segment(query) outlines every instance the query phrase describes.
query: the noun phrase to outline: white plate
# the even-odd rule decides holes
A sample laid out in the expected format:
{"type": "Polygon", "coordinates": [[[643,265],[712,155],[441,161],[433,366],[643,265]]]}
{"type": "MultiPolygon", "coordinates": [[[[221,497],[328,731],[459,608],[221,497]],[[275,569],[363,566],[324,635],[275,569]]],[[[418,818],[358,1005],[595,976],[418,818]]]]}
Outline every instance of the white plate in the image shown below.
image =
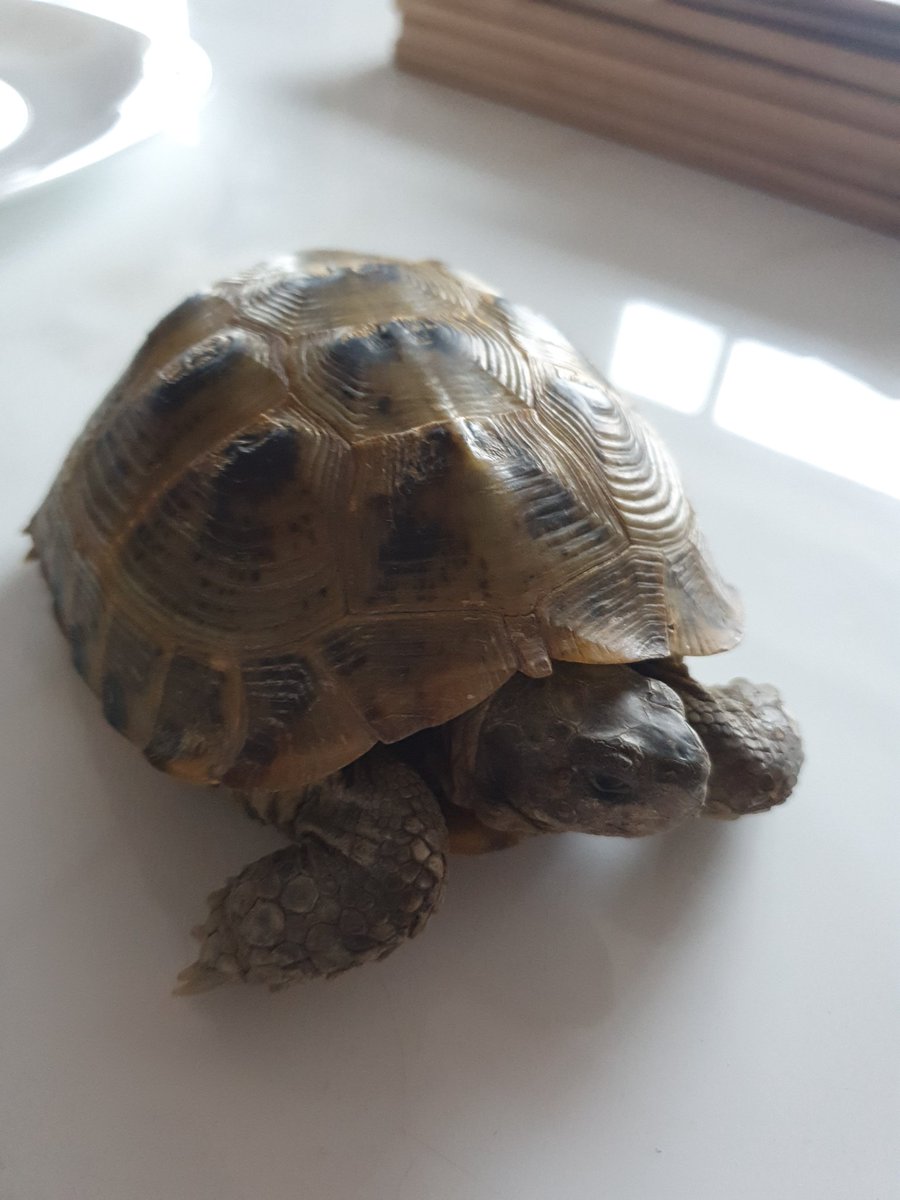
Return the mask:
{"type": "Polygon", "coordinates": [[[178,115],[194,107],[209,86],[210,64],[202,50],[186,37],[154,41],[138,31],[88,13],[38,0],[0,0],[0,199],[95,162],[162,130],[178,115]]]}

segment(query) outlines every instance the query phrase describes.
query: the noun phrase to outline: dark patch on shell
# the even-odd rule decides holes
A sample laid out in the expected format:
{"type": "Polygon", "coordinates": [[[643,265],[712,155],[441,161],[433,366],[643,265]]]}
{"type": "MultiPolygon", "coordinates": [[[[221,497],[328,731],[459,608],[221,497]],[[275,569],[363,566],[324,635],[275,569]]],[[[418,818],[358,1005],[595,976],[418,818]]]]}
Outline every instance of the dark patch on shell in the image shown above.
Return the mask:
{"type": "Polygon", "coordinates": [[[393,577],[415,575],[428,576],[434,573],[435,562],[439,557],[448,560],[464,557],[466,550],[455,533],[439,518],[444,508],[446,476],[451,470],[457,442],[452,429],[436,425],[422,437],[417,446],[415,455],[405,466],[398,480],[394,498],[374,497],[372,503],[383,510],[379,517],[382,527],[387,527],[387,534],[379,546],[378,562],[382,588],[390,588],[393,577]]]}
{"type": "Polygon", "coordinates": [[[531,537],[538,540],[547,535],[573,526],[578,518],[580,507],[572,493],[560,483],[554,480],[546,480],[542,495],[532,500],[525,509],[526,526],[531,537]]]}
{"type": "Polygon", "coordinates": [[[405,574],[430,571],[430,561],[437,557],[442,550],[450,545],[450,537],[438,521],[419,521],[407,506],[395,509],[388,538],[379,547],[378,562],[383,574],[405,574]]]}
{"type": "Polygon", "coordinates": [[[308,660],[291,656],[279,656],[260,660],[244,670],[245,689],[251,704],[260,703],[266,706],[269,712],[278,717],[298,719],[306,714],[314,704],[319,694],[318,680],[308,660]]]}
{"type": "Polygon", "coordinates": [[[180,515],[191,511],[197,503],[198,493],[197,481],[195,473],[189,472],[180,480],[172,485],[167,493],[160,502],[159,511],[166,516],[176,518],[180,515]]]}
{"type": "Polygon", "coordinates": [[[143,554],[156,548],[158,543],[154,532],[147,522],[142,521],[133,528],[131,535],[131,539],[143,554]]]}
{"type": "Polygon", "coordinates": [[[225,451],[223,464],[212,484],[212,502],[208,516],[199,537],[199,550],[208,561],[221,561],[223,556],[254,569],[260,564],[272,562],[275,556],[273,518],[260,505],[277,497],[282,488],[295,479],[298,467],[297,433],[289,427],[273,427],[271,431],[245,435],[234,440],[225,451]]]}
{"type": "Polygon", "coordinates": [[[363,389],[363,384],[373,367],[394,362],[400,358],[403,326],[397,321],[377,326],[367,334],[357,334],[332,342],[327,351],[327,356],[337,376],[344,384],[345,399],[356,400],[363,389]]]}
{"type": "Polygon", "coordinates": [[[340,677],[347,677],[366,666],[369,661],[368,655],[361,645],[358,635],[352,632],[339,632],[328,637],[324,643],[323,649],[327,663],[340,677]]]}
{"type": "Polygon", "coordinates": [[[121,480],[126,478],[130,470],[130,464],[123,455],[119,443],[118,430],[107,429],[100,436],[96,444],[97,461],[106,476],[121,480]]]}
{"type": "Polygon", "coordinates": [[[262,500],[273,496],[296,477],[298,456],[297,435],[293,429],[279,426],[265,432],[245,435],[234,440],[225,451],[223,464],[215,482],[217,498],[229,506],[237,498],[262,500]]]}
{"type": "Polygon", "coordinates": [[[101,693],[102,706],[104,717],[113,728],[119,731],[123,731],[127,724],[127,706],[124,689],[121,681],[117,675],[108,672],[103,678],[101,693]]]}
{"type": "Polygon", "coordinates": [[[242,350],[239,338],[233,333],[216,333],[198,343],[169,365],[160,374],[160,382],[147,394],[146,405],[156,415],[165,416],[180,408],[195,395],[197,390],[218,379],[227,371],[235,359],[241,356],[242,350]]]}
{"type": "Polygon", "coordinates": [[[182,655],[176,655],[170,663],[158,709],[155,729],[143,753],[152,764],[163,768],[184,753],[185,743],[189,746],[188,756],[193,757],[206,752],[205,744],[215,739],[223,733],[224,721],[222,698],[225,681],[225,675],[210,665],[182,655]]]}
{"type": "Polygon", "coordinates": [[[251,779],[254,771],[247,768],[266,768],[279,756],[279,737],[282,731],[280,726],[257,728],[245,741],[239,753],[236,765],[227,774],[223,780],[228,784],[235,785],[251,779]]]}
{"type": "Polygon", "coordinates": [[[103,605],[99,587],[95,579],[82,562],[74,566],[75,577],[71,585],[71,594],[66,607],[66,628],[72,649],[72,660],[78,673],[86,678],[93,673],[91,662],[91,649],[97,646],[99,637],[99,620],[103,605]]]}
{"type": "Polygon", "coordinates": [[[606,542],[610,535],[610,529],[589,513],[565,484],[545,471],[530,453],[523,448],[516,447],[515,456],[507,468],[510,485],[521,495],[526,530],[532,539],[539,540],[565,531],[571,544],[584,546],[584,538],[597,547],[606,542]]]}
{"type": "Polygon", "coordinates": [[[173,721],[168,721],[157,725],[150,741],[144,749],[144,755],[153,766],[164,770],[169,763],[179,756],[181,749],[183,732],[182,728],[173,721]]]}
{"type": "Polygon", "coordinates": [[[422,348],[448,354],[457,353],[458,342],[454,331],[440,322],[417,320],[392,320],[376,326],[367,333],[355,334],[332,342],[326,352],[330,376],[341,400],[351,411],[372,410],[383,416],[391,412],[393,398],[383,391],[373,394],[371,389],[378,370],[421,352],[422,348]]]}
{"type": "Polygon", "coordinates": [[[410,331],[418,343],[438,353],[449,355],[456,355],[459,351],[460,335],[453,327],[441,322],[423,320],[415,324],[410,331]]]}
{"type": "Polygon", "coordinates": [[[184,656],[175,656],[171,662],[165,685],[163,702],[187,703],[190,719],[208,727],[216,728],[222,725],[224,718],[222,703],[222,694],[225,682],[225,674],[209,665],[184,656]]]}
{"type": "Polygon", "coordinates": [[[46,576],[50,592],[52,612],[56,621],[61,628],[65,631],[65,622],[63,610],[63,593],[61,588],[57,582],[46,576]]]}
{"type": "Polygon", "coordinates": [[[147,640],[118,614],[113,616],[107,633],[103,661],[103,670],[106,677],[115,678],[127,694],[144,691],[161,654],[160,646],[147,640]]]}
{"type": "Polygon", "coordinates": [[[428,431],[420,442],[416,459],[400,481],[399,490],[406,492],[440,478],[449,470],[457,444],[454,432],[446,426],[438,425],[428,431]]]}
{"type": "Polygon", "coordinates": [[[72,663],[80,676],[85,677],[87,672],[87,652],[84,631],[81,625],[75,624],[68,629],[68,637],[70,642],[72,663]]]}

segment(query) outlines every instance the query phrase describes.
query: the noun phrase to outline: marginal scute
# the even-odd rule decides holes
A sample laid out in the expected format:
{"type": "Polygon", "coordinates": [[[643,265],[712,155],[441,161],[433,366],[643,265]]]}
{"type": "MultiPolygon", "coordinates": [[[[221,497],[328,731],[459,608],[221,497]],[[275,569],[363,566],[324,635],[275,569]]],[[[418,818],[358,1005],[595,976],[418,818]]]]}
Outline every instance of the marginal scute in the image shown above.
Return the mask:
{"type": "Polygon", "coordinates": [[[321,654],[333,674],[379,740],[389,742],[401,740],[424,726],[437,725],[460,714],[501,686],[517,667],[516,655],[502,620],[488,613],[464,612],[372,618],[340,627],[322,640],[321,654]]]}
{"type": "Polygon", "coordinates": [[[72,650],[73,662],[77,670],[96,690],[99,684],[103,652],[103,632],[105,623],[106,605],[99,580],[89,563],[76,559],[72,565],[70,577],[66,581],[63,588],[62,625],[69,636],[72,650]]]}
{"type": "Polygon", "coordinates": [[[210,663],[177,653],[170,661],[157,710],[155,728],[143,752],[151,763],[177,776],[196,783],[216,783],[229,756],[229,734],[226,673],[210,663]],[[189,705],[189,720],[184,709],[189,705]]]}
{"type": "Polygon", "coordinates": [[[141,747],[152,763],[194,782],[290,791],[353,762],[378,740],[390,742],[450,719],[479,703],[517,671],[541,677],[559,660],[604,663],[713,652],[731,647],[741,631],[735,597],[711,565],[673,465],[657,437],[628,409],[557,329],[473,278],[434,262],[417,263],[323,250],[273,260],[191,297],[157,325],[80,436],[29,529],[76,666],[100,698],[106,718],[141,747]]]}
{"type": "Polygon", "coordinates": [[[108,619],[103,649],[101,694],[106,718],[140,745],[145,745],[154,730],[156,693],[166,667],[162,649],[157,641],[150,639],[145,631],[139,629],[121,612],[113,611],[108,619]],[[109,704],[112,711],[106,711],[109,704]]]}
{"type": "Polygon", "coordinates": [[[285,662],[283,672],[269,667],[245,666],[242,687],[247,716],[245,740],[221,775],[222,782],[232,787],[271,790],[297,788],[297,781],[316,782],[363,755],[378,739],[348,694],[336,682],[324,664],[298,650],[296,668],[285,662]],[[297,704],[290,703],[292,693],[297,704]]]}
{"type": "Polygon", "coordinates": [[[103,677],[101,698],[104,716],[110,725],[115,729],[121,732],[125,730],[128,718],[127,701],[121,680],[114,673],[108,673],[103,677]]]}

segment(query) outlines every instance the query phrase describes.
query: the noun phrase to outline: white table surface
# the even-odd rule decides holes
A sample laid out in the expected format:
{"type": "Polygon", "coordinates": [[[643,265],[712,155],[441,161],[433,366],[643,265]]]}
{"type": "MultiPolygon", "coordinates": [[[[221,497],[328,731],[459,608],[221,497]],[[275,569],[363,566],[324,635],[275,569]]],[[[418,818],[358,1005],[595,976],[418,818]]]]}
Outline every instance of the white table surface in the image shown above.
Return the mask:
{"type": "Polygon", "coordinates": [[[2,575],[0,579],[0,1195],[5,1200],[422,1200],[894,1200],[900,1196],[898,1014],[898,540],[896,396],[900,385],[900,250],[882,237],[633,151],[394,73],[388,63],[396,19],[381,0],[201,0],[192,7],[192,31],[214,61],[214,91],[198,123],[0,208],[2,575]],[[421,938],[379,966],[282,994],[234,988],[187,1000],[168,995],[209,889],[277,842],[226,802],[158,775],[108,727],[69,663],[35,567],[22,565],[22,527],[83,420],[156,318],[196,285],[277,251],[315,244],[446,258],[477,272],[558,322],[605,369],[636,379],[621,349],[650,312],[660,337],[647,337],[645,359],[690,404],[693,374],[715,373],[720,402],[690,416],[658,403],[643,405],[672,445],[722,570],[742,589],[750,619],[742,648],[697,669],[709,681],[741,673],[777,682],[802,722],[809,760],[794,798],[779,812],[733,824],[700,823],[636,844],[565,835],[480,860],[454,860],[446,906],[421,938]]]}

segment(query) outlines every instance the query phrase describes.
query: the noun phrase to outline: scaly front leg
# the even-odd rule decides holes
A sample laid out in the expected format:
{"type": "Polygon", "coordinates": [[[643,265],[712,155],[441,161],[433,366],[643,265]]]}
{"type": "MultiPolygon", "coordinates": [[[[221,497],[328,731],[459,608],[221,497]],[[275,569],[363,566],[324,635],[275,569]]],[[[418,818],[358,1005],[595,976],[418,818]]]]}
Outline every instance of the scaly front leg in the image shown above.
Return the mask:
{"type": "Polygon", "coordinates": [[[333,976],[364,962],[384,957],[421,929],[439,903],[444,883],[448,833],[438,803],[419,775],[380,748],[320,783],[297,793],[247,793],[242,798],[246,804],[289,836],[294,844],[256,861],[210,898],[210,915],[197,934],[202,943],[198,961],[180,973],[179,994],[195,993],[231,981],[264,982],[274,989],[305,979],[333,976]]]}
{"type": "Polygon", "coordinates": [[[728,818],[767,810],[784,802],[795,787],[804,756],[798,726],[785,707],[775,686],[736,679],[726,685],[706,687],[692,678],[682,662],[675,660],[658,660],[635,665],[637,670],[660,680],[676,691],[684,703],[687,720],[700,737],[710,757],[711,769],[703,815],[728,818]]]}

